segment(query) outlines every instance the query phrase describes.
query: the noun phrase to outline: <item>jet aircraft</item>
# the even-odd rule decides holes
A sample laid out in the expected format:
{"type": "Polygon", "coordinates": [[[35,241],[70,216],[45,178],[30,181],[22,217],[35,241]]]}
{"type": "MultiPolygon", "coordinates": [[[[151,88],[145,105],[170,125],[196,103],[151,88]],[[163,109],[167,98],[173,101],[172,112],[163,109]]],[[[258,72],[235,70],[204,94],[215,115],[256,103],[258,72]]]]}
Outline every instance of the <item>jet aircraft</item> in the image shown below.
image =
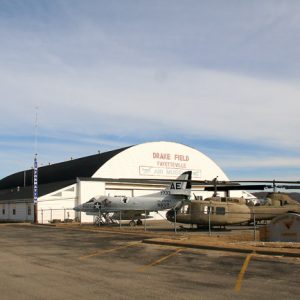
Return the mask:
{"type": "Polygon", "coordinates": [[[191,192],[191,183],[192,171],[186,171],[179,176],[176,180],[172,181],[168,187],[157,193],[137,197],[117,196],[108,196],[102,195],[93,197],[87,202],[75,207],[74,210],[80,212],[84,212],[90,215],[102,216],[106,224],[111,218],[116,219],[116,218],[124,220],[130,218],[131,220],[129,224],[134,227],[136,218],[138,220],[137,225],[141,225],[141,218],[148,218],[149,211],[159,211],[169,209],[178,209],[189,200],[191,192]],[[108,215],[113,212],[112,216],[108,215]]]}

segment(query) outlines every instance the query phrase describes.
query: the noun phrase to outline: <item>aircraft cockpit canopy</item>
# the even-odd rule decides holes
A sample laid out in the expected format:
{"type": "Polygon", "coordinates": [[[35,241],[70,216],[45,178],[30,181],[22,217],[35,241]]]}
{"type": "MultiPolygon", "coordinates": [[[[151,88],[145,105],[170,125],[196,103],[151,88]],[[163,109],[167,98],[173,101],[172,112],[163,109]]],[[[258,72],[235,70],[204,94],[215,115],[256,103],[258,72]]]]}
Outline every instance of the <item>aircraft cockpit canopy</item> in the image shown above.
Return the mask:
{"type": "Polygon", "coordinates": [[[87,203],[91,203],[95,201],[96,199],[94,197],[90,199],[87,203]]]}

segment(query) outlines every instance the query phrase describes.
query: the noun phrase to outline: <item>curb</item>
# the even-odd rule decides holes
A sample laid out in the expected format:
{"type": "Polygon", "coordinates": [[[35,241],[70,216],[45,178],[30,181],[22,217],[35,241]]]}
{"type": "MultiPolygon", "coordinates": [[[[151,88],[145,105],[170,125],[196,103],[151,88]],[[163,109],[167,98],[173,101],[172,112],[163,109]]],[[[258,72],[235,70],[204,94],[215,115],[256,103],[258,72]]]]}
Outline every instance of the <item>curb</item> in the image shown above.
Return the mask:
{"type": "Polygon", "coordinates": [[[165,245],[179,247],[192,248],[219,251],[225,251],[239,253],[245,253],[247,254],[252,253],[264,255],[279,256],[293,257],[300,258],[300,252],[298,253],[286,251],[284,250],[280,251],[264,249],[257,249],[257,247],[249,248],[240,248],[234,247],[220,246],[212,245],[198,244],[186,243],[182,243],[167,241],[162,241],[150,239],[146,239],[142,242],[148,244],[165,245]]]}

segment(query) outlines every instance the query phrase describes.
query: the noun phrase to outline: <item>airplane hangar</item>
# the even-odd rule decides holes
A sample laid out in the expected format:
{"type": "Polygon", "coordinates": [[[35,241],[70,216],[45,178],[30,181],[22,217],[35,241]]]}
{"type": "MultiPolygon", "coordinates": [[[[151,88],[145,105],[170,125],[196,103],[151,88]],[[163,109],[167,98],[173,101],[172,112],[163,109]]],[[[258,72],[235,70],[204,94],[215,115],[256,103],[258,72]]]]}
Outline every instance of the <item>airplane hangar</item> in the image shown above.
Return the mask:
{"type": "MultiPolygon", "coordinates": [[[[150,142],[114,150],[50,165],[38,167],[38,207],[37,218],[38,223],[47,223],[55,221],[68,221],[75,220],[83,222],[93,222],[95,216],[89,216],[84,213],[74,211],[73,207],[85,202],[96,195],[125,196],[140,196],[159,191],[164,187],[160,184],[152,184],[148,182],[143,183],[139,181],[134,182],[134,179],[174,179],[187,170],[192,170],[192,180],[211,180],[217,176],[219,180],[228,180],[227,176],[215,162],[199,151],[183,144],[162,141],[160,142],[150,142]],[[128,179],[127,183],[124,179],[128,179]]],[[[34,218],[33,207],[33,169],[29,169],[8,176],[0,180],[0,221],[24,221],[33,222],[34,218]]],[[[205,191],[200,187],[192,189],[193,197],[201,197],[205,198],[211,196],[212,192],[205,191]]],[[[241,195],[242,191],[236,191],[235,196],[241,195]]],[[[158,216],[153,213],[154,217],[158,216]]]]}

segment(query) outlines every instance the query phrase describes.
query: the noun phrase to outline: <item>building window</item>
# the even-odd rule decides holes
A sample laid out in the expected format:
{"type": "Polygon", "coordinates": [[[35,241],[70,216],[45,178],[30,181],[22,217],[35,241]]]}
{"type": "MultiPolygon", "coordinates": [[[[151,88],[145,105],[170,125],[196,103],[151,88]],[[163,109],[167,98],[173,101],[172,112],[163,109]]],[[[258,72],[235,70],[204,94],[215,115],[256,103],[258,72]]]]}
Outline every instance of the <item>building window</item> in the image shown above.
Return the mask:
{"type": "Polygon", "coordinates": [[[31,215],[31,206],[28,206],[27,209],[27,214],[30,215],[31,215]]]}
{"type": "Polygon", "coordinates": [[[2,214],[5,215],[5,209],[2,209],[2,214]]]}
{"type": "Polygon", "coordinates": [[[12,215],[16,215],[16,209],[13,209],[12,213],[14,214],[12,215]]]}

